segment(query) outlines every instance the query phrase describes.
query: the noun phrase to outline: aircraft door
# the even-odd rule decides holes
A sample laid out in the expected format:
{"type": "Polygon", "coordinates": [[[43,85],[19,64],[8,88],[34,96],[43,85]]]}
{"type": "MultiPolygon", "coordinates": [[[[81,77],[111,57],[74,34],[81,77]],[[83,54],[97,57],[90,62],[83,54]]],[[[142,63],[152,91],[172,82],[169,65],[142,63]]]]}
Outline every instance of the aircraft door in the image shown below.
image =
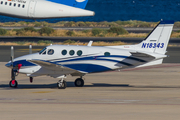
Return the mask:
{"type": "Polygon", "coordinates": [[[31,19],[32,18],[34,17],[36,2],[38,1],[34,0],[30,0],[29,6],[28,15],[31,19]]]}

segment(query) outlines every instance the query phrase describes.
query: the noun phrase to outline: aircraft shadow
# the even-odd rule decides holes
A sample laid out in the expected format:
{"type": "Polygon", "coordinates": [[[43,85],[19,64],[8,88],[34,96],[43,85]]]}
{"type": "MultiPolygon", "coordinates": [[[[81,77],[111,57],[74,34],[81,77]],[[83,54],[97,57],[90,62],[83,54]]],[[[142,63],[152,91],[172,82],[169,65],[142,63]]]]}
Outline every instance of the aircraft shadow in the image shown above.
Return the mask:
{"type": "MultiPolygon", "coordinates": [[[[92,83],[92,85],[85,85],[82,87],[124,87],[129,88],[127,87],[132,88],[180,88],[180,86],[134,86],[127,84],[115,84],[99,83],[92,83]]],[[[17,88],[18,89],[34,89],[32,88],[37,89],[46,88],[53,89],[57,89],[57,83],[52,83],[54,84],[19,84],[17,88]]],[[[10,89],[9,84],[1,84],[0,87],[1,88],[9,89],[9,87],[10,89]]],[[[75,87],[74,82],[67,82],[67,87],[75,87]]]]}

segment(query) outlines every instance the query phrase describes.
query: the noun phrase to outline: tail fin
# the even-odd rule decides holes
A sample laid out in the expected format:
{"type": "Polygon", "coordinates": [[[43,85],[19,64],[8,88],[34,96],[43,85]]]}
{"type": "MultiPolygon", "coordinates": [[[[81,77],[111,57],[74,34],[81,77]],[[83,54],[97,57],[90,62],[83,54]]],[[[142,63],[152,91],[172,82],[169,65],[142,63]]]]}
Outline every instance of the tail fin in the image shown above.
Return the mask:
{"type": "Polygon", "coordinates": [[[139,49],[144,51],[156,53],[160,54],[164,54],[166,53],[167,45],[168,45],[172,30],[173,29],[174,21],[160,21],[160,22],[152,31],[145,39],[144,41],[143,41],[139,44],[138,45],[139,49]]]}
{"type": "Polygon", "coordinates": [[[84,9],[86,7],[88,0],[47,0],[49,1],[57,3],[66,5],[78,8],[84,9]]]}

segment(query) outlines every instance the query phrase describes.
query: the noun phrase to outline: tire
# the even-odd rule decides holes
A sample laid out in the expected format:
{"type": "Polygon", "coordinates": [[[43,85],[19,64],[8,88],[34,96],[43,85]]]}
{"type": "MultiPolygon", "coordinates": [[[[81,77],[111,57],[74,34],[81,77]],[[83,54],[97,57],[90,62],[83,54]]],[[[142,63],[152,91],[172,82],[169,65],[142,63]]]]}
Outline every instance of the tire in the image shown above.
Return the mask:
{"type": "Polygon", "coordinates": [[[58,89],[65,89],[67,86],[67,84],[65,80],[64,79],[62,83],[59,81],[57,84],[58,89]]]}
{"type": "Polygon", "coordinates": [[[9,82],[9,86],[13,88],[16,88],[18,86],[18,82],[16,80],[12,80],[9,82]]]}
{"type": "Polygon", "coordinates": [[[76,87],[83,87],[84,85],[84,80],[80,78],[77,78],[74,83],[76,87]]]}

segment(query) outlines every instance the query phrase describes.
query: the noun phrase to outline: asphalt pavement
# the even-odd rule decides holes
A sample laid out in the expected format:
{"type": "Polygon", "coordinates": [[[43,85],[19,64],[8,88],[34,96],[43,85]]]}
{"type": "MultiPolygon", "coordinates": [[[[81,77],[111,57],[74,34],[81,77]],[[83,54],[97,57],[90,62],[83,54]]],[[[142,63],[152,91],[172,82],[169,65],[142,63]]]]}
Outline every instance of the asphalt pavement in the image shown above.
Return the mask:
{"type": "Polygon", "coordinates": [[[56,79],[46,76],[35,77],[33,83],[29,83],[29,78],[25,75],[20,74],[16,78],[19,85],[17,88],[9,88],[10,74],[10,68],[5,67],[5,63],[0,62],[0,92],[1,90],[0,99],[0,120],[56,120],[60,119],[73,120],[144,120],[178,120],[180,117],[180,79],[180,64],[162,64],[162,65],[150,68],[144,68],[130,71],[110,72],[91,74],[84,75],[85,81],[84,87],[75,87],[73,82],[78,77],[67,76],[67,89],[57,89],[57,81],[60,79],[56,79]]]}

